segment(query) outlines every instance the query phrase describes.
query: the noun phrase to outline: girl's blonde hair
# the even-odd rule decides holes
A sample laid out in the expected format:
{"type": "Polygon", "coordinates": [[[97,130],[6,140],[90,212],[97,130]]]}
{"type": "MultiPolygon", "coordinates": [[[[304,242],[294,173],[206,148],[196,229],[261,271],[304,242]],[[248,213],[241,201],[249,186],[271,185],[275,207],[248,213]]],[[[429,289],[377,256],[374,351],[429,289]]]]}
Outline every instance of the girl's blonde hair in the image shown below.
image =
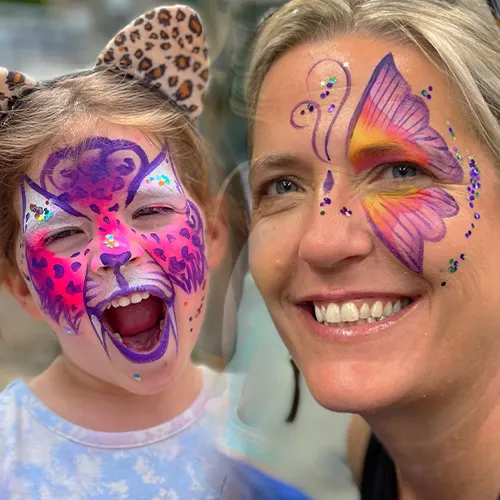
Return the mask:
{"type": "MultiPolygon", "coordinates": [[[[65,76],[42,84],[9,112],[4,115],[0,123],[0,203],[3,211],[0,220],[0,283],[5,272],[15,269],[15,245],[20,227],[15,211],[15,199],[24,174],[29,172],[38,156],[64,144],[81,141],[83,133],[91,131],[97,136],[99,128],[106,123],[134,127],[161,146],[167,140],[178,167],[180,180],[209,216],[215,208],[214,202],[216,191],[223,181],[223,171],[216,163],[206,144],[190,121],[186,118],[161,94],[142,86],[138,81],[104,70],[93,70],[65,76]]],[[[244,216],[240,205],[237,210],[225,210],[236,226],[241,227],[244,216]]]]}
{"type": "Polygon", "coordinates": [[[263,23],[258,31],[248,71],[246,89],[250,148],[255,125],[255,114],[261,88],[264,80],[271,67],[285,52],[304,43],[318,41],[352,34],[380,36],[398,43],[416,46],[436,65],[447,73],[455,85],[463,101],[463,108],[469,120],[471,127],[490,149],[500,166],[500,31],[484,0],[292,0],[272,15],[263,23]]]}

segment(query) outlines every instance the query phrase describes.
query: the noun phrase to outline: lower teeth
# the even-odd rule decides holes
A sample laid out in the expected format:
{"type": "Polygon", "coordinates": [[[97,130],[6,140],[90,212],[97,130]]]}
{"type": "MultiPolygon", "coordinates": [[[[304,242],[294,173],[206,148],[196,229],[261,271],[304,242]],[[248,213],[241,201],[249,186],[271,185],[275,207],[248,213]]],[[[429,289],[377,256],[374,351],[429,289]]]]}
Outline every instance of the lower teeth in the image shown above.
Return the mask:
{"type": "Polygon", "coordinates": [[[120,334],[118,333],[113,333],[114,338],[118,341],[123,344],[123,340],[120,334]]]}

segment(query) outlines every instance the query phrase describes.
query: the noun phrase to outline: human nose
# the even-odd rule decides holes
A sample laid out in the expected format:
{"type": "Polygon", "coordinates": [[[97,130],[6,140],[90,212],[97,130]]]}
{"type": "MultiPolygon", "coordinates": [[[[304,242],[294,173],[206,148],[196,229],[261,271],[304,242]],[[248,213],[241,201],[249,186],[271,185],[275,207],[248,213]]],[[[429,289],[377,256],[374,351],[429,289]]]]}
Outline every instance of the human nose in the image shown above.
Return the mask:
{"type": "Polygon", "coordinates": [[[355,209],[342,206],[338,201],[332,200],[332,204],[321,208],[314,206],[311,210],[309,217],[304,220],[304,231],[299,243],[299,257],[313,268],[332,268],[347,260],[366,257],[373,250],[373,240],[368,229],[363,210],[360,204],[355,209]]]}
{"type": "Polygon", "coordinates": [[[118,270],[134,260],[143,256],[144,256],[144,252],[140,246],[132,242],[127,242],[127,246],[122,241],[119,247],[111,249],[114,251],[96,251],[91,260],[91,270],[95,273],[108,269],[118,270]]]}

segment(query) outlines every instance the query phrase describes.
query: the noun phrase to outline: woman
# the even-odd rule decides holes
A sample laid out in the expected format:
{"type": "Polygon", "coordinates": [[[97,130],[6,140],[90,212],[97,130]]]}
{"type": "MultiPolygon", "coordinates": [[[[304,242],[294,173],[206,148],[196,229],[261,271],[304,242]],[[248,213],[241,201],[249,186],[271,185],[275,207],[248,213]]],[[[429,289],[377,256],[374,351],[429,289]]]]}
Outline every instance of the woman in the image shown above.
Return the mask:
{"type": "Polygon", "coordinates": [[[364,498],[437,499],[469,500],[497,498],[500,492],[500,336],[498,332],[499,273],[494,263],[500,241],[499,201],[496,169],[500,162],[500,34],[485,1],[471,0],[294,0],[275,13],[259,31],[250,65],[247,91],[252,161],[250,179],[253,196],[253,215],[250,254],[250,268],[279,331],[317,401],[331,410],[359,414],[352,427],[350,460],[364,498]]]}

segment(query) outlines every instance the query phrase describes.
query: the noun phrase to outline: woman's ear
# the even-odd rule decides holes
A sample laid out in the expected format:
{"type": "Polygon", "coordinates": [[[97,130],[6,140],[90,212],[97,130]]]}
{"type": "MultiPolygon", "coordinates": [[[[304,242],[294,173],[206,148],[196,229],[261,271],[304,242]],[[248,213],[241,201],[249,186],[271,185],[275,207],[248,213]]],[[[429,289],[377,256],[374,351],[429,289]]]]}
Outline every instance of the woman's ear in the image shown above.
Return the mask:
{"type": "Polygon", "coordinates": [[[225,216],[226,211],[223,197],[220,197],[215,205],[215,208],[211,214],[207,218],[205,235],[207,252],[206,256],[207,258],[209,269],[213,270],[219,266],[226,255],[228,248],[228,227],[227,220],[225,216]]]}
{"type": "Polygon", "coordinates": [[[35,319],[40,320],[44,320],[43,315],[38,306],[25,280],[19,271],[13,270],[8,273],[3,282],[6,289],[29,315],[35,319]]]}

